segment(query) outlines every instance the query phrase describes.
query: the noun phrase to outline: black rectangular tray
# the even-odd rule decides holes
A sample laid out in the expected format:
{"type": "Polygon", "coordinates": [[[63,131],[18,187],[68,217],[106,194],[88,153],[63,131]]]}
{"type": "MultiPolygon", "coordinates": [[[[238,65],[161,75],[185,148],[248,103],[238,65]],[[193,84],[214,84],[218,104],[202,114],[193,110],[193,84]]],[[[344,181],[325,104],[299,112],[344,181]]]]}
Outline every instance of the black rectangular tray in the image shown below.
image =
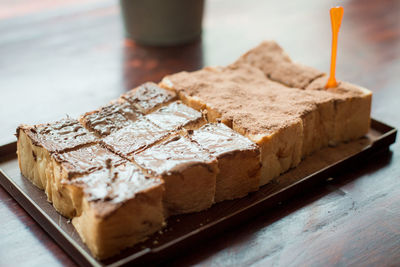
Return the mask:
{"type": "Polygon", "coordinates": [[[282,175],[270,183],[260,188],[260,190],[240,199],[218,203],[205,211],[193,214],[175,216],[168,219],[166,227],[161,231],[153,235],[146,241],[124,251],[119,255],[105,261],[99,261],[92,257],[90,253],[79,237],[69,220],[58,214],[47,200],[45,193],[36,187],[20,174],[16,152],[16,142],[0,147],[0,184],[79,265],[86,266],[118,266],[135,263],[155,263],[173,255],[228,228],[243,222],[255,215],[261,213],[296,194],[309,190],[317,184],[322,183],[332,174],[344,168],[349,164],[353,164],[378,151],[387,149],[396,139],[397,129],[372,119],[371,128],[367,136],[358,140],[333,147],[324,148],[303,160],[299,166],[282,175]]]}

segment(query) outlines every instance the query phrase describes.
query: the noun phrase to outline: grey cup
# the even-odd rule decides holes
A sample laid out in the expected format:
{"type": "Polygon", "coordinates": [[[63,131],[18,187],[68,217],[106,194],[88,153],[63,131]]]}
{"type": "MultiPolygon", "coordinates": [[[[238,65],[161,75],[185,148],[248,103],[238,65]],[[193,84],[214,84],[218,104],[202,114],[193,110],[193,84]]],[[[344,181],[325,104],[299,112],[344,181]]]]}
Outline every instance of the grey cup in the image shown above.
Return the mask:
{"type": "Polygon", "coordinates": [[[204,6],[204,0],[120,0],[122,15],[125,27],[126,36],[141,44],[149,45],[162,46],[174,45],[186,43],[198,38],[201,34],[202,28],[202,21],[204,6]]]}

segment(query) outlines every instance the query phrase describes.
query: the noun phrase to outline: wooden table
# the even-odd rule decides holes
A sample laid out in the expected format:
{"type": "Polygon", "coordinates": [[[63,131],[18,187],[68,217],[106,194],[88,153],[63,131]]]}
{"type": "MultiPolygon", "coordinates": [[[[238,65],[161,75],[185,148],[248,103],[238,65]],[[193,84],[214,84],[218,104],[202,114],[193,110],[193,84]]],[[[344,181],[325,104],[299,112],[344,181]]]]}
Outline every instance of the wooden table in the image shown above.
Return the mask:
{"type": "MultiPolygon", "coordinates": [[[[169,48],[155,48],[143,47],[124,40],[119,8],[116,1],[107,0],[39,1],[19,0],[0,2],[0,83],[2,103],[0,107],[0,145],[15,140],[13,134],[18,124],[44,122],[54,120],[67,114],[74,117],[85,111],[92,110],[136,85],[147,80],[159,81],[164,75],[182,70],[194,70],[206,65],[222,65],[232,62],[242,53],[265,39],[276,39],[295,60],[328,71],[331,39],[329,15],[330,1],[312,0],[301,6],[295,1],[269,1],[207,0],[203,39],[185,46],[169,48]]],[[[170,262],[177,265],[195,264],[225,266],[307,265],[311,266],[334,265],[400,265],[400,142],[392,146],[390,151],[370,159],[363,164],[344,170],[328,184],[311,190],[250,221],[203,244],[170,262]]],[[[345,12],[339,40],[338,77],[364,86],[374,91],[372,116],[396,127],[400,125],[400,2],[396,0],[349,0],[344,3],[345,12]]],[[[43,265],[50,266],[75,264],[4,190],[0,188],[0,265],[21,266],[43,265]]]]}

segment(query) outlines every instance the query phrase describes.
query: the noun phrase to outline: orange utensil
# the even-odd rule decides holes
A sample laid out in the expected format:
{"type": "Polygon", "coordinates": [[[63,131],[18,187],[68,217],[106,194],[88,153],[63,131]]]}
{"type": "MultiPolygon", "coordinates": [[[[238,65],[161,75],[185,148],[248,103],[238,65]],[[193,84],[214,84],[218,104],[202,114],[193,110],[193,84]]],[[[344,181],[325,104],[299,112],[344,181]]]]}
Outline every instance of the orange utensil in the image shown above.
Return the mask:
{"type": "Polygon", "coordinates": [[[332,30],[332,42],[331,61],[330,72],[330,76],[327,83],[325,87],[328,88],[332,88],[337,86],[337,82],[335,77],[336,65],[337,47],[338,39],[338,35],[343,15],[344,10],[343,7],[339,6],[338,7],[334,7],[330,9],[330,14],[332,30]]]}

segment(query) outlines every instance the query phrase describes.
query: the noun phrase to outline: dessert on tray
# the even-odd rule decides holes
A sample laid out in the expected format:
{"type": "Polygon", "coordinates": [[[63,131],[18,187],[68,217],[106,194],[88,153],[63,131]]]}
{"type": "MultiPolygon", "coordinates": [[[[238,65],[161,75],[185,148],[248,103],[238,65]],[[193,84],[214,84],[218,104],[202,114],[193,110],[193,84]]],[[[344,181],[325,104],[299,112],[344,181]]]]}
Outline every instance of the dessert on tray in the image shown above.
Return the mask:
{"type": "Polygon", "coordinates": [[[216,178],[215,195],[215,202],[243,197],[250,192],[255,191],[259,188],[261,163],[260,162],[260,154],[258,146],[245,137],[237,133],[223,124],[218,124],[208,123],[200,128],[189,133],[190,138],[217,159],[219,172],[216,178]]]}
{"type": "Polygon", "coordinates": [[[216,158],[186,137],[177,135],[178,136],[172,136],[164,141],[134,155],[134,161],[141,167],[156,177],[161,177],[165,184],[164,205],[166,216],[170,215],[195,212],[207,209],[214,203],[214,199],[216,183],[216,179],[218,171],[216,158]]]}
{"type": "Polygon", "coordinates": [[[243,197],[256,190],[284,172],[297,166],[302,159],[320,148],[359,138],[368,133],[370,121],[370,110],[372,93],[368,90],[345,82],[339,82],[338,87],[325,89],[327,77],[323,72],[293,62],[278,44],[270,40],[249,51],[232,64],[225,67],[208,67],[192,73],[182,72],[165,77],[160,84],[146,83],[130,91],[103,107],[84,114],[77,120],[68,118],[52,123],[32,126],[22,125],[17,129],[17,153],[22,174],[38,187],[44,190],[48,199],[61,214],[71,219],[80,236],[95,257],[102,259],[115,255],[125,248],[136,244],[163,227],[168,216],[201,211],[217,202],[243,197]]]}
{"type": "Polygon", "coordinates": [[[367,133],[370,125],[371,92],[361,87],[344,82],[340,82],[336,88],[325,89],[327,77],[324,73],[292,62],[283,50],[274,42],[265,42],[242,56],[234,63],[226,67],[213,68],[209,67],[191,73],[182,72],[165,77],[161,82],[161,86],[176,91],[184,103],[198,110],[205,110],[207,119],[211,122],[222,122],[259,145],[261,152],[261,160],[262,164],[260,185],[264,185],[277,176],[300,163],[301,159],[322,147],[359,138],[367,133]]]}

